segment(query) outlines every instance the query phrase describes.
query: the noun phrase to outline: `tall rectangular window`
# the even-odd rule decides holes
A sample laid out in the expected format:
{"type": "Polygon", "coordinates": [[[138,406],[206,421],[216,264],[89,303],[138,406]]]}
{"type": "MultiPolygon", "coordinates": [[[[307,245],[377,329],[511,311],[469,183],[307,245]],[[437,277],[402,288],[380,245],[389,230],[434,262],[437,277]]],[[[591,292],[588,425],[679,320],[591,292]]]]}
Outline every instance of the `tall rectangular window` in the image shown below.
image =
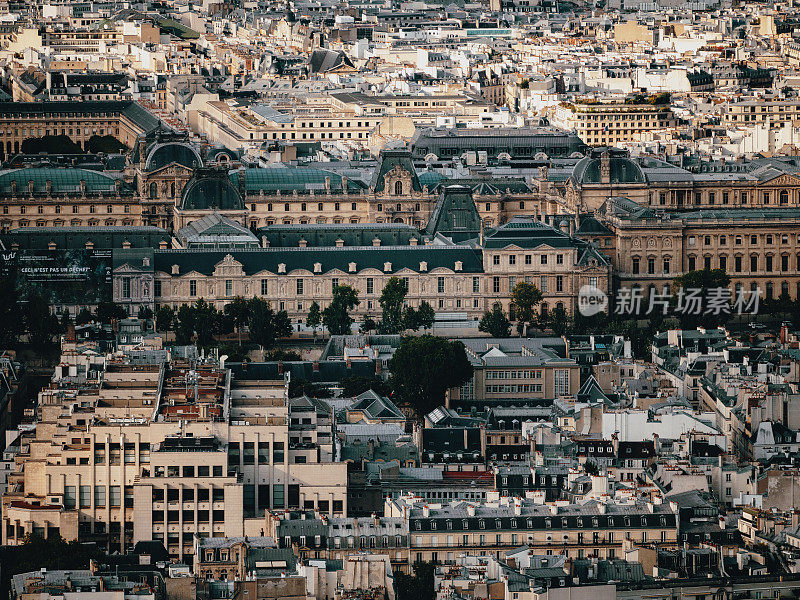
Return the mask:
{"type": "Polygon", "coordinates": [[[438,277],[437,280],[437,292],[440,294],[444,293],[445,289],[445,281],[444,277],[438,277]]]}
{"type": "Polygon", "coordinates": [[[284,442],[274,442],[273,447],[273,463],[282,463],[284,460],[284,442]]]}
{"type": "Polygon", "coordinates": [[[124,277],[122,280],[122,297],[125,299],[131,299],[131,282],[129,277],[124,277]]]}
{"type": "Polygon", "coordinates": [[[109,486],[109,498],[111,507],[121,507],[121,487],[117,485],[118,486],[109,486]]]}
{"type": "Polygon", "coordinates": [[[226,280],[225,281],[225,294],[228,298],[229,297],[233,295],[232,284],[232,280],[228,279],[226,280]]]}
{"type": "Polygon", "coordinates": [[[547,276],[541,276],[540,279],[540,291],[543,293],[547,293],[548,289],[547,288],[548,279],[547,276]]]}
{"type": "Polygon", "coordinates": [[[74,509],[76,506],[76,486],[64,486],[64,495],[63,500],[65,509],[74,509]]]}
{"type": "Polygon", "coordinates": [[[374,293],[374,280],[372,277],[368,277],[366,281],[366,292],[369,296],[370,295],[374,293]]]}
{"type": "Polygon", "coordinates": [[[298,296],[302,296],[304,292],[304,281],[301,277],[296,280],[296,293],[298,296]]]}
{"type": "Polygon", "coordinates": [[[85,485],[81,485],[79,488],[79,504],[81,508],[87,508],[91,506],[91,486],[85,485]]]}
{"type": "Polygon", "coordinates": [[[162,282],[159,280],[155,280],[154,283],[154,296],[155,298],[159,298],[162,294],[162,282]]]}
{"type": "Polygon", "coordinates": [[[197,295],[197,281],[195,280],[190,280],[189,291],[189,295],[193,297],[197,295]]]}
{"type": "Polygon", "coordinates": [[[273,484],[273,508],[280,509],[285,508],[284,488],[284,484],[273,484]]]}
{"type": "Polygon", "coordinates": [[[557,276],[556,277],[556,291],[559,292],[563,292],[563,276],[559,275],[557,276]]]}
{"type": "Polygon", "coordinates": [[[473,293],[479,293],[480,291],[480,278],[476,276],[474,276],[472,282],[472,289],[473,293]]]}
{"type": "Polygon", "coordinates": [[[268,280],[266,279],[262,279],[261,282],[261,295],[264,296],[268,294],[268,280]]]}
{"type": "Polygon", "coordinates": [[[95,506],[102,507],[106,506],[106,486],[95,486],[95,506]]]}
{"type": "Polygon", "coordinates": [[[554,373],[554,393],[557,397],[569,394],[569,370],[565,369],[556,369],[554,373]]]}
{"type": "Polygon", "coordinates": [[[253,465],[255,460],[255,442],[243,442],[243,464],[248,465],[253,465]]]}
{"type": "Polygon", "coordinates": [[[269,464],[269,453],[270,449],[269,446],[269,442],[258,442],[258,460],[259,464],[269,464]]]}
{"type": "Polygon", "coordinates": [[[500,291],[500,277],[495,276],[494,278],[493,276],[493,293],[499,293],[500,291]]]}

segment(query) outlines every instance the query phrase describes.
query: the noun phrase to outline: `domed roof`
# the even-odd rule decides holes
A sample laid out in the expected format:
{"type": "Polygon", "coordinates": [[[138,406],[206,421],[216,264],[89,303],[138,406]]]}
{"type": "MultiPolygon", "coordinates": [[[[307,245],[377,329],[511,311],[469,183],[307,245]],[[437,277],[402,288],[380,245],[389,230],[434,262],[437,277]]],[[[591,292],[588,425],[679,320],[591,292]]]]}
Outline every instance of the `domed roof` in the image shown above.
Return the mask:
{"type": "Polygon", "coordinates": [[[203,162],[200,156],[194,148],[187,144],[175,142],[168,142],[166,143],[156,143],[150,148],[144,168],[148,171],[156,170],[173,163],[178,163],[188,168],[203,167],[203,162]]]}
{"type": "MultiPolygon", "coordinates": [[[[624,156],[613,156],[609,157],[610,165],[610,180],[612,184],[646,184],[646,177],[641,167],[633,160],[624,156]]],[[[577,184],[596,184],[601,183],[601,167],[603,158],[594,154],[582,159],[575,165],[571,177],[577,184]]]]}
{"type": "Polygon", "coordinates": [[[222,170],[208,170],[204,169],[197,171],[184,188],[181,201],[181,209],[186,210],[244,210],[244,204],[239,192],[230,180],[226,171],[222,170]]]}

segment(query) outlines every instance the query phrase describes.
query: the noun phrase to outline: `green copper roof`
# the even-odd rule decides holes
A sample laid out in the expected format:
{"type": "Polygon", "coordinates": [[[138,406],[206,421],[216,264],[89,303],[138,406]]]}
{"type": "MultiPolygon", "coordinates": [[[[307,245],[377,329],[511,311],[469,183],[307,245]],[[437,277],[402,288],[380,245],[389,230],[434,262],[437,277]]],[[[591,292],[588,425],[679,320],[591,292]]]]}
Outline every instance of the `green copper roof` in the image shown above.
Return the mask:
{"type": "Polygon", "coordinates": [[[155,144],[149,151],[145,167],[146,171],[154,171],[173,163],[178,163],[188,168],[203,167],[203,161],[197,152],[189,144],[177,143],[171,143],[155,144]]]}
{"type": "Polygon", "coordinates": [[[282,247],[288,248],[299,247],[302,239],[310,247],[336,247],[337,240],[341,239],[344,246],[352,247],[363,246],[371,246],[376,238],[380,240],[381,246],[395,246],[410,245],[411,238],[416,238],[421,245],[421,233],[414,227],[404,224],[385,224],[368,223],[343,225],[329,224],[283,225],[278,224],[265,227],[259,229],[259,236],[265,238],[272,248],[282,247]]]}
{"type": "MultiPolygon", "coordinates": [[[[404,150],[387,150],[381,152],[379,158],[379,165],[373,175],[371,185],[375,193],[380,193],[385,191],[385,175],[395,168],[399,166],[401,170],[408,172],[411,177],[411,182],[413,191],[422,192],[422,186],[412,161],[410,151],[404,150]]],[[[411,190],[404,190],[404,194],[409,193],[411,190]]]]}
{"type": "MultiPolygon", "coordinates": [[[[323,274],[335,270],[349,274],[351,263],[355,265],[356,272],[371,269],[388,276],[397,274],[405,268],[413,272],[420,272],[421,263],[425,263],[429,271],[439,267],[455,270],[458,262],[463,273],[481,273],[483,269],[482,252],[469,246],[449,246],[417,246],[318,248],[271,248],[219,250],[154,250],[154,271],[171,274],[173,265],[177,265],[180,276],[194,271],[210,275],[227,254],[242,264],[245,274],[251,275],[263,272],[276,274],[280,272],[279,265],[284,265],[287,276],[297,270],[323,274]],[[391,270],[386,270],[387,262],[391,270]],[[319,263],[319,270],[314,268],[319,263]]],[[[115,257],[124,255],[124,250],[115,252],[115,257]]]]}
{"type": "Polygon", "coordinates": [[[229,210],[240,210],[244,208],[243,201],[236,188],[227,176],[226,171],[218,171],[211,169],[198,169],[190,181],[186,184],[182,195],[181,206],[182,210],[206,210],[210,209],[229,210]]]}
{"type": "MultiPolygon", "coordinates": [[[[610,157],[610,175],[611,183],[619,184],[646,183],[646,177],[641,167],[634,161],[626,157],[610,157]]],[[[601,173],[602,157],[590,157],[582,158],[576,165],[572,174],[573,180],[579,184],[595,184],[601,182],[601,173]]]]}
{"type": "MultiPolygon", "coordinates": [[[[325,193],[326,189],[326,179],[330,181],[330,188],[333,193],[341,192],[343,188],[343,180],[342,176],[327,170],[303,167],[273,167],[269,168],[252,168],[244,170],[244,181],[247,194],[257,195],[262,192],[267,195],[273,195],[279,191],[283,194],[291,195],[294,190],[303,195],[312,191],[325,193]]],[[[348,180],[347,187],[349,192],[360,192],[363,188],[363,184],[354,180],[348,180]]],[[[239,178],[238,172],[231,172],[230,179],[238,186],[239,178]]]]}
{"type": "Polygon", "coordinates": [[[473,199],[471,189],[463,186],[449,186],[444,188],[441,196],[436,206],[426,229],[426,234],[433,235],[440,233],[456,242],[460,242],[478,237],[481,229],[481,220],[473,199]]]}
{"type": "Polygon", "coordinates": [[[90,195],[102,193],[114,193],[116,189],[116,179],[104,173],[85,169],[71,168],[24,168],[20,169],[0,171],[0,193],[7,195],[13,195],[12,188],[15,182],[17,196],[28,196],[31,192],[31,187],[34,195],[43,195],[48,193],[47,187],[49,181],[51,185],[51,193],[55,195],[81,195],[81,182],[85,181],[86,193],[90,195]]]}

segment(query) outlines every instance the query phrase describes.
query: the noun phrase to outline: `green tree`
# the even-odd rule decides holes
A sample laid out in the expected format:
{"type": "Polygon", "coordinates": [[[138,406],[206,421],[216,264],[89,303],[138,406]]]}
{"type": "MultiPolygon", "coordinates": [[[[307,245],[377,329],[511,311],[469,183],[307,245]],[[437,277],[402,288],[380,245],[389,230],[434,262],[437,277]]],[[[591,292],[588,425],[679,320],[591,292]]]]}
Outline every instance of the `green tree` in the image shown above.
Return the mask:
{"type": "Polygon", "coordinates": [[[86,308],[82,308],[76,316],[75,321],[75,325],[84,325],[90,323],[94,320],[94,317],[90,311],[86,308]]]}
{"type": "Polygon", "coordinates": [[[415,409],[418,415],[422,416],[444,403],[446,390],[461,385],[472,377],[473,369],[467,357],[463,343],[429,335],[404,337],[399,347],[395,352],[389,364],[392,388],[399,399],[415,409]]]}
{"type": "Polygon", "coordinates": [[[430,329],[433,327],[435,320],[435,310],[429,302],[423,300],[417,310],[417,322],[418,328],[421,328],[425,330],[430,329]]]}
{"type": "Polygon", "coordinates": [[[519,281],[514,287],[511,293],[511,300],[515,307],[518,333],[522,336],[526,324],[532,324],[535,318],[534,307],[540,303],[543,297],[541,291],[534,285],[524,281],[519,281]]]}
{"type": "Polygon", "coordinates": [[[86,569],[91,560],[99,560],[103,557],[99,546],[75,540],[67,543],[57,534],[49,534],[46,540],[37,534],[28,534],[21,545],[13,546],[0,546],[0,564],[3,568],[0,572],[0,596],[9,597],[11,579],[14,574],[36,571],[40,569],[57,570],[69,570],[86,569]]]}
{"type": "Polygon", "coordinates": [[[50,312],[50,308],[46,300],[40,294],[31,294],[25,307],[25,313],[24,317],[29,335],[29,340],[32,346],[50,346],[53,342],[53,336],[59,332],[59,320],[50,312]]]}
{"type": "Polygon", "coordinates": [[[382,396],[387,396],[391,392],[391,388],[384,380],[374,377],[354,376],[345,377],[339,382],[342,387],[342,397],[355,397],[371,389],[382,396]]]}
{"type": "Polygon", "coordinates": [[[0,288],[6,292],[0,295],[0,344],[5,348],[9,348],[16,347],[20,336],[24,329],[24,317],[23,312],[19,303],[17,294],[12,292],[14,284],[7,277],[0,279],[0,288]]]}
{"type": "Polygon", "coordinates": [[[236,296],[231,302],[225,305],[224,311],[233,321],[237,333],[239,346],[242,341],[241,335],[242,330],[247,324],[249,320],[250,305],[250,301],[241,296],[236,296]]]}
{"type": "Polygon", "coordinates": [[[176,317],[175,312],[169,305],[162,305],[157,310],[155,314],[155,318],[157,330],[163,332],[172,331],[176,317]]]}
{"type": "Polygon", "coordinates": [[[102,302],[98,304],[96,311],[97,320],[102,323],[108,324],[115,320],[126,319],[128,315],[126,310],[121,306],[113,302],[102,302]]]}
{"type": "Polygon", "coordinates": [[[727,322],[730,317],[730,313],[721,312],[717,315],[711,314],[704,314],[707,307],[707,301],[718,289],[730,289],[730,277],[723,269],[702,269],[690,271],[673,279],[673,297],[672,302],[683,329],[693,329],[699,326],[716,327],[727,322]],[[702,300],[699,310],[694,310],[687,298],[695,289],[702,300]]]}
{"type": "Polygon", "coordinates": [[[550,327],[556,336],[561,336],[565,334],[569,328],[570,322],[569,316],[563,306],[557,305],[551,312],[549,322],[550,327]]]}
{"type": "Polygon", "coordinates": [[[400,600],[433,600],[436,598],[434,574],[436,565],[432,562],[418,562],[413,563],[413,575],[405,574],[399,571],[394,572],[394,578],[396,597],[400,600]]]}
{"type": "Polygon", "coordinates": [[[80,146],[74,142],[66,135],[47,135],[37,138],[26,138],[22,143],[20,149],[22,153],[31,154],[39,154],[43,153],[50,154],[82,154],[84,153],[80,146]]]}
{"type": "Polygon", "coordinates": [[[316,300],[312,301],[306,320],[306,325],[312,329],[313,335],[314,340],[316,340],[317,333],[317,329],[322,321],[322,317],[320,307],[316,300]]]}
{"type": "Polygon", "coordinates": [[[323,322],[332,335],[343,335],[350,334],[353,319],[348,312],[360,304],[356,290],[348,285],[338,285],[333,290],[333,297],[331,303],[323,310],[323,322]]]}
{"type": "Polygon", "coordinates": [[[293,327],[286,310],[281,310],[276,313],[274,319],[274,329],[276,338],[284,338],[291,337],[293,331],[293,327]]]}
{"type": "Polygon", "coordinates": [[[275,314],[271,307],[269,302],[262,298],[255,297],[250,300],[250,312],[248,325],[250,333],[250,339],[264,349],[273,347],[275,343],[275,326],[274,322],[275,314]]]}
{"type": "Polygon", "coordinates": [[[177,343],[181,345],[187,345],[192,343],[195,331],[195,326],[196,314],[192,306],[183,303],[178,309],[175,321],[174,327],[177,343]]]}
{"type": "Polygon", "coordinates": [[[146,306],[141,306],[138,312],[137,317],[142,320],[148,320],[153,318],[154,315],[153,310],[146,306]]]}
{"type": "Polygon", "coordinates": [[[409,306],[404,309],[403,313],[402,326],[402,330],[408,329],[414,331],[418,330],[420,326],[419,319],[419,312],[413,306],[409,306]]]}
{"type": "Polygon", "coordinates": [[[396,334],[401,332],[404,328],[404,321],[403,306],[408,291],[403,280],[398,277],[391,277],[386,283],[379,299],[379,303],[382,309],[382,314],[379,326],[379,331],[384,334],[396,334]]]}
{"type": "Polygon", "coordinates": [[[108,135],[102,136],[92,135],[86,143],[86,151],[90,153],[98,153],[115,154],[127,152],[126,146],[117,140],[114,136],[108,135]]]}
{"type": "Polygon", "coordinates": [[[65,310],[62,314],[60,321],[60,327],[62,332],[66,332],[69,327],[72,323],[72,321],[69,312],[65,310]]]}
{"type": "Polygon", "coordinates": [[[502,308],[501,304],[498,302],[493,305],[492,310],[485,312],[480,321],[478,327],[479,331],[487,333],[494,337],[508,337],[510,333],[511,324],[502,308]]]}
{"type": "Polygon", "coordinates": [[[210,303],[200,297],[191,308],[195,312],[194,321],[194,328],[197,338],[197,344],[201,347],[207,347],[211,345],[214,340],[214,334],[220,331],[221,320],[220,315],[216,308],[210,303]]]}
{"type": "Polygon", "coordinates": [[[364,334],[368,334],[375,330],[378,326],[376,322],[371,317],[367,316],[362,323],[359,329],[360,333],[364,334]]]}

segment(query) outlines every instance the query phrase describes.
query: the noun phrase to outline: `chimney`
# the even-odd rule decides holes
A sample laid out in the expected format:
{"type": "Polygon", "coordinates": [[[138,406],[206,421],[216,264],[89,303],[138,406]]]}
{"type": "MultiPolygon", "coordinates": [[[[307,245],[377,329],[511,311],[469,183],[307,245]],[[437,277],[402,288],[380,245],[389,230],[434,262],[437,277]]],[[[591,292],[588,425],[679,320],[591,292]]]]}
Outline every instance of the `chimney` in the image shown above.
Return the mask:
{"type": "Polygon", "coordinates": [[[237,172],[238,176],[238,182],[239,192],[244,199],[246,196],[245,170],[244,167],[240,167],[237,172]]]}
{"type": "Polygon", "coordinates": [[[284,365],[282,361],[279,361],[277,366],[278,372],[278,374],[283,374],[284,372],[284,365]]]}
{"type": "Polygon", "coordinates": [[[318,360],[314,360],[312,364],[313,373],[314,372],[319,372],[319,362],[318,360]]]}
{"type": "Polygon", "coordinates": [[[376,359],[375,364],[375,373],[380,376],[382,371],[382,365],[380,359],[376,359]]]}
{"type": "Polygon", "coordinates": [[[601,156],[600,177],[602,184],[609,184],[611,179],[611,158],[610,154],[607,149],[601,156]]]}

